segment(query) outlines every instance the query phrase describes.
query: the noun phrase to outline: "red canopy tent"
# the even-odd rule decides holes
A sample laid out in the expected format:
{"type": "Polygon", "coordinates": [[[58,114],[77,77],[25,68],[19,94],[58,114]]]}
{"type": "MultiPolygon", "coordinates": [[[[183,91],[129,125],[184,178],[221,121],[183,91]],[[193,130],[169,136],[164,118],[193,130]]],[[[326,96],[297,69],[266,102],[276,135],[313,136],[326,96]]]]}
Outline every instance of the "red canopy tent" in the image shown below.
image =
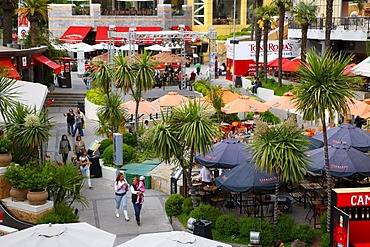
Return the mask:
{"type": "Polygon", "coordinates": [[[284,64],[283,63],[282,70],[282,71],[291,72],[298,72],[300,68],[301,64],[301,59],[297,58],[295,59],[290,61],[284,64]]]}
{"type": "MultiPolygon", "coordinates": [[[[267,66],[270,67],[278,67],[278,63],[279,59],[277,58],[275,59],[274,59],[269,62],[268,62],[267,66]]],[[[287,63],[292,61],[286,58],[282,58],[282,64],[285,65],[283,64],[287,63]]]]}

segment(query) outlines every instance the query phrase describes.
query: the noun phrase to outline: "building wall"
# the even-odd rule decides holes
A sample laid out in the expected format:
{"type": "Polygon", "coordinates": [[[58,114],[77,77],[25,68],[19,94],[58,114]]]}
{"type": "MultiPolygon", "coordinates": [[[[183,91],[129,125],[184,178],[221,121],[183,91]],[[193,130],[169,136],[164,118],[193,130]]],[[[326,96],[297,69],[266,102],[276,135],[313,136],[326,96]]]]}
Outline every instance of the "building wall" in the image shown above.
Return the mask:
{"type": "Polygon", "coordinates": [[[72,15],[72,10],[73,4],[50,4],[48,13],[49,17],[49,29],[53,37],[58,38],[67,30],[69,26],[92,26],[94,30],[98,26],[108,26],[112,25],[119,26],[160,26],[165,30],[169,30],[172,26],[185,25],[192,26],[192,6],[188,5],[182,5],[184,15],[178,16],[172,16],[171,8],[171,4],[158,4],[157,9],[157,15],[150,16],[108,15],[101,15],[102,10],[100,4],[91,4],[91,11],[90,15],[72,15]]]}

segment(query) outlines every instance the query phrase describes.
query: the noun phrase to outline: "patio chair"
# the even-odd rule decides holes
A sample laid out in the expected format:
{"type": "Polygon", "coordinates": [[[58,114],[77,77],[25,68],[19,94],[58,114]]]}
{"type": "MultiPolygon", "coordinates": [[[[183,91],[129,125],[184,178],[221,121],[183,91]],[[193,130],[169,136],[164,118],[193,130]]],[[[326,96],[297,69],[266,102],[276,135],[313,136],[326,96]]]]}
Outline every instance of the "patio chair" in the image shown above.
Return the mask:
{"type": "Polygon", "coordinates": [[[220,192],[215,195],[217,196],[212,197],[211,200],[212,205],[221,210],[222,209],[225,214],[224,204],[226,200],[226,193],[222,192],[220,192]]]}
{"type": "Polygon", "coordinates": [[[309,221],[311,225],[312,218],[313,219],[315,216],[315,211],[318,205],[321,205],[321,202],[316,200],[311,201],[311,199],[308,203],[309,207],[309,210],[306,215],[305,220],[309,221]]]}
{"type": "Polygon", "coordinates": [[[302,198],[303,200],[303,194],[301,192],[297,191],[293,192],[290,192],[289,194],[294,201],[292,204],[301,203],[303,203],[302,198]]]}

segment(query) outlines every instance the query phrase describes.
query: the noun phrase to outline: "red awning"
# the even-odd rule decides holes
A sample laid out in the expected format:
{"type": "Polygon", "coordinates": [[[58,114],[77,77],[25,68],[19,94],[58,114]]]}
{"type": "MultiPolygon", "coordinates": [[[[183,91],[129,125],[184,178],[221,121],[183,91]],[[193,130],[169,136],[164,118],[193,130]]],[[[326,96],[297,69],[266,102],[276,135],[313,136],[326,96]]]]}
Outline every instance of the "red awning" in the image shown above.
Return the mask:
{"type": "MultiPolygon", "coordinates": [[[[107,43],[110,41],[108,37],[109,26],[98,26],[96,32],[96,43],[107,43]]],[[[136,27],[136,32],[155,32],[160,31],[163,29],[159,26],[139,26],[141,27],[136,27]]],[[[129,27],[117,26],[116,28],[116,32],[129,32],[129,27]]],[[[121,44],[122,42],[122,38],[115,38],[114,40],[115,44],[121,44]]],[[[150,42],[144,41],[145,44],[150,44],[154,42],[154,38],[153,40],[152,38],[150,42]]]]}
{"type": "MultiPolygon", "coordinates": [[[[172,26],[171,29],[177,31],[179,30],[179,26],[172,26]]],[[[192,31],[192,27],[191,29],[190,27],[186,25],[185,27],[185,31],[192,31]]]]}
{"type": "Polygon", "coordinates": [[[59,73],[61,70],[61,66],[58,64],[54,62],[48,58],[42,55],[38,54],[33,57],[34,61],[36,61],[36,63],[41,63],[53,69],[54,73],[59,73]]]}
{"type": "Polygon", "coordinates": [[[92,28],[91,26],[70,26],[61,37],[60,40],[63,41],[71,43],[78,43],[83,41],[83,40],[92,28]]]}
{"type": "MultiPolygon", "coordinates": [[[[268,62],[267,66],[270,67],[278,67],[278,61],[279,59],[277,58],[275,59],[271,60],[273,61],[268,62]]],[[[290,60],[286,58],[282,58],[282,64],[284,64],[291,61],[292,60],[290,60]]]]}
{"type": "Polygon", "coordinates": [[[292,60],[289,62],[284,63],[282,67],[282,71],[294,72],[298,72],[300,68],[301,64],[301,60],[299,59],[294,59],[296,60],[292,60]]]}
{"type": "Polygon", "coordinates": [[[1,69],[6,71],[6,73],[5,77],[11,78],[13,79],[20,80],[22,79],[18,72],[11,62],[9,58],[0,58],[0,67],[1,69]]]}

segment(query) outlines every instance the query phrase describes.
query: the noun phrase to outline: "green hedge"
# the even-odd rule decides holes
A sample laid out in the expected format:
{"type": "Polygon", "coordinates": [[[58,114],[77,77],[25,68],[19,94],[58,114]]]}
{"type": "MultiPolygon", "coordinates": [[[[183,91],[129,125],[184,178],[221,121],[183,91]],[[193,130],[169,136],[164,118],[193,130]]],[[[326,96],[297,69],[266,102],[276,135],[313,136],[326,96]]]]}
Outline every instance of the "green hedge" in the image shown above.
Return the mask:
{"type": "MultiPolygon", "coordinates": [[[[124,143],[123,144],[122,148],[123,154],[123,164],[126,164],[132,161],[133,155],[136,150],[132,147],[124,143]]],[[[112,144],[105,149],[103,153],[103,160],[105,165],[109,165],[113,164],[113,144],[112,144]]]]}
{"type": "Polygon", "coordinates": [[[210,205],[200,204],[199,206],[190,213],[190,217],[194,218],[198,220],[202,220],[201,219],[210,221],[212,222],[211,227],[214,228],[217,220],[221,215],[220,211],[214,207],[210,205]]]}
{"type": "Polygon", "coordinates": [[[171,219],[173,217],[171,216],[180,215],[182,212],[182,207],[184,199],[183,196],[182,196],[178,194],[173,194],[169,196],[165,203],[165,210],[167,214],[171,219]]]}
{"type": "Polygon", "coordinates": [[[102,89],[101,88],[98,88],[94,89],[88,90],[86,96],[88,101],[89,101],[97,105],[103,105],[104,101],[105,101],[104,98],[105,95],[102,89]]]}
{"type": "Polygon", "coordinates": [[[52,209],[52,211],[46,213],[44,217],[43,217],[37,221],[37,224],[46,224],[50,223],[54,224],[59,223],[74,223],[78,222],[78,218],[71,207],[67,206],[66,203],[60,203],[52,209]]]}
{"type": "Polygon", "coordinates": [[[239,235],[240,228],[239,224],[239,220],[234,217],[236,216],[228,215],[223,215],[219,217],[218,218],[215,226],[217,231],[222,234],[228,236],[232,236],[239,235]]]}
{"type": "Polygon", "coordinates": [[[104,140],[100,141],[100,145],[99,150],[101,154],[103,154],[106,148],[113,144],[113,140],[111,139],[102,139],[104,140]]]}

